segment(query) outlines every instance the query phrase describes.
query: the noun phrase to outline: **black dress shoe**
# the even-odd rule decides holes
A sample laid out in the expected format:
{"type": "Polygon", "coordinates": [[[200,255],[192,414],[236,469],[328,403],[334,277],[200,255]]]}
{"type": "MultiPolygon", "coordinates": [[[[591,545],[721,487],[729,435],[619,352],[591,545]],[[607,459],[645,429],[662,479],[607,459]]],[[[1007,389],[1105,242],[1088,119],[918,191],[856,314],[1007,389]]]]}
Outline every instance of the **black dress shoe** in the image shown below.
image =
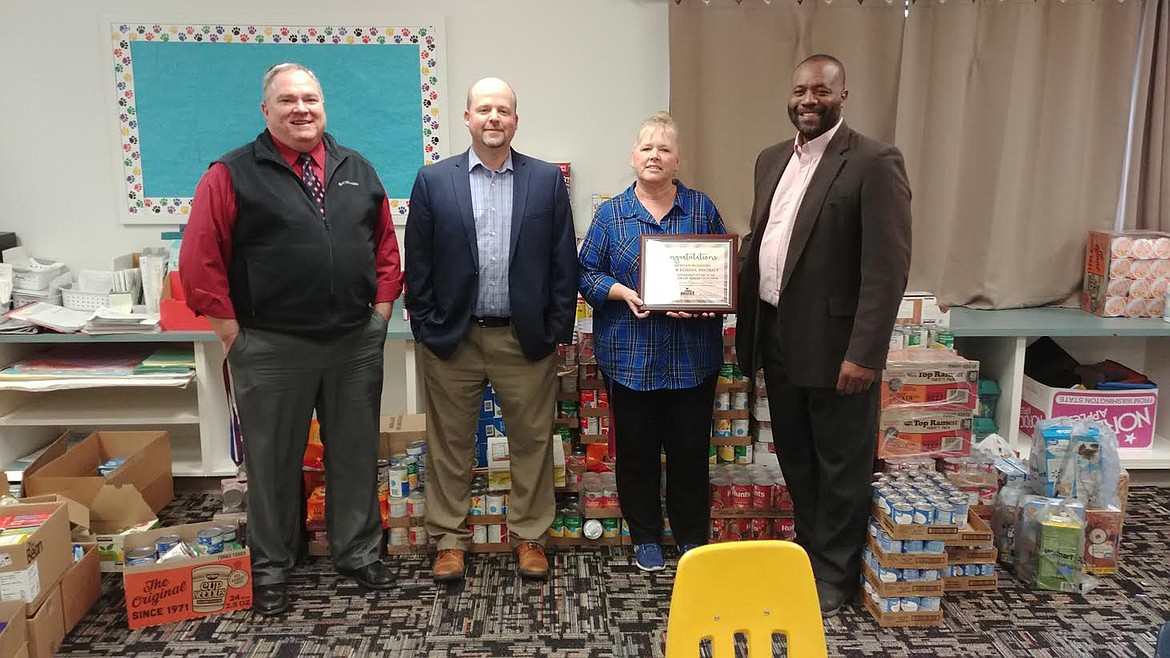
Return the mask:
{"type": "Polygon", "coordinates": [[[383,590],[391,588],[393,584],[393,580],[389,567],[377,560],[358,569],[338,569],[339,574],[350,577],[366,588],[376,590],[383,590]]]}
{"type": "Polygon", "coordinates": [[[253,587],[253,611],[264,616],[275,616],[283,613],[289,608],[289,603],[286,584],[280,583],[271,585],[261,585],[253,587]]]}
{"type": "Polygon", "coordinates": [[[835,586],[830,584],[826,581],[816,580],[816,588],[822,616],[827,618],[835,616],[843,605],[850,597],[848,593],[835,586]]]}

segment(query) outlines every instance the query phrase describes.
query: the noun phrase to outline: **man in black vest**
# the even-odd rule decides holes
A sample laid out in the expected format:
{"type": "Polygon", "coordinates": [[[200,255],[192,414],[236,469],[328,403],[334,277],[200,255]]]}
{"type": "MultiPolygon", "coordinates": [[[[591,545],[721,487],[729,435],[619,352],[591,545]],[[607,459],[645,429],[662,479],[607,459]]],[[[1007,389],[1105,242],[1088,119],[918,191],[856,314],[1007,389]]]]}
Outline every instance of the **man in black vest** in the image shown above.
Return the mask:
{"type": "Polygon", "coordinates": [[[326,118],[322,91],[316,76],[302,65],[286,63],[272,67],[263,77],[261,109],[268,127],[255,141],[228,153],[212,164],[198,185],[182,245],[180,271],[188,306],[209,320],[228,357],[241,424],[248,477],[248,537],[253,566],[255,612],[277,616],[288,608],[287,582],[300,542],[301,467],[313,411],[320,422],[327,480],[326,524],[332,558],[339,572],[372,589],[387,589],[392,583],[388,568],[380,561],[381,520],[377,499],[378,420],[383,374],[383,347],[392,304],[403,289],[399,253],[386,194],[370,162],[325,134],[326,118]]]}

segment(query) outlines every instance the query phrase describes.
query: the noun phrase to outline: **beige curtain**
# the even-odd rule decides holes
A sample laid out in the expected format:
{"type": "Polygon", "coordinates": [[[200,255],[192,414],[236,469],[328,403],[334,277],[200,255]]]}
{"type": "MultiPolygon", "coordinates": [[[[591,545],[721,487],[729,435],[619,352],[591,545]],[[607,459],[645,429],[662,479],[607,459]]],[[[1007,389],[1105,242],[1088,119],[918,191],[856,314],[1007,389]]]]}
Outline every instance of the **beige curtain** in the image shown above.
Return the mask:
{"type": "Polygon", "coordinates": [[[934,291],[944,302],[983,308],[1009,308],[1067,301],[1080,288],[1086,231],[1114,226],[1127,133],[1140,3],[1038,0],[916,3],[908,17],[895,142],[904,152],[914,194],[914,253],[910,285],[934,291]]]}
{"type": "Polygon", "coordinates": [[[1167,121],[1167,84],[1170,73],[1170,2],[1166,0],[1144,0],[1140,44],[1142,52],[1139,58],[1141,65],[1135,114],[1137,121],[1123,221],[1124,227],[1170,231],[1170,125],[1167,121]]]}
{"type": "MultiPolygon", "coordinates": [[[[750,210],[752,165],[760,148],[794,134],[783,108],[793,66],[809,53],[830,52],[846,63],[850,96],[844,113],[851,126],[874,137],[897,144],[905,154],[912,187],[915,239],[910,287],[935,291],[944,302],[986,308],[1030,306],[1070,300],[1080,285],[1085,235],[1090,228],[1111,228],[1117,216],[1142,2],[1071,0],[961,0],[916,2],[903,20],[903,8],[874,0],[775,2],[719,0],[684,0],[671,8],[671,108],[680,124],[685,181],[709,193],[725,214],[730,230],[743,232],[750,210]]],[[[1166,132],[1143,131],[1159,155],[1166,152],[1166,132]]],[[[1165,207],[1170,185],[1140,188],[1165,207]]],[[[1165,66],[1159,87],[1164,100],[1165,66]]]]}
{"type": "Polygon", "coordinates": [[[796,135],[786,110],[793,68],[807,56],[818,53],[831,53],[845,63],[850,94],[843,114],[852,128],[889,142],[893,141],[904,9],[879,2],[859,6],[855,0],[837,0],[830,6],[820,0],[797,3],[791,0],[776,0],[771,6],[752,0],[737,4],[731,0],[712,0],[709,6],[699,0],[685,0],[670,5],[671,85],[670,109],[680,127],[680,180],[709,194],[722,213],[729,232],[740,234],[747,232],[752,202],[752,180],[756,156],[764,147],[796,135]]]}

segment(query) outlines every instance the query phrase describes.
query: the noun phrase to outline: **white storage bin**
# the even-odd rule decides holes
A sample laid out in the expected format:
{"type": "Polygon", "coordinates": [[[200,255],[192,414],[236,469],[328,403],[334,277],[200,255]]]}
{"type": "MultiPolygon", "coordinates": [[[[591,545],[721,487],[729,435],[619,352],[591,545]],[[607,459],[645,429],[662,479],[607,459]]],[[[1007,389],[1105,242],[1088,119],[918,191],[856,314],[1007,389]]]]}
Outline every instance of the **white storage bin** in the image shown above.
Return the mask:
{"type": "Polygon", "coordinates": [[[67,268],[64,264],[45,259],[34,258],[30,259],[39,266],[31,268],[13,265],[13,288],[25,291],[42,291],[48,289],[53,280],[65,272],[67,268]]]}

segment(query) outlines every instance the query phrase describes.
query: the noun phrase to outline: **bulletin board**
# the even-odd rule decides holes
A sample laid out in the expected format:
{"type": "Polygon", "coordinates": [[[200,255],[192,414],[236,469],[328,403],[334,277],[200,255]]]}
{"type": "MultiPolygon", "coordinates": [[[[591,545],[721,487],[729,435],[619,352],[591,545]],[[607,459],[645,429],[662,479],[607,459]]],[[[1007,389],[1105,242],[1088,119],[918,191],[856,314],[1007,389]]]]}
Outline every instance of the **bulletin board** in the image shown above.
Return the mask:
{"type": "Polygon", "coordinates": [[[260,109],[262,76],[269,67],[280,62],[296,62],[312,69],[322,84],[328,130],[342,145],[355,149],[373,164],[388,194],[393,212],[405,218],[410,192],[418,167],[438,161],[445,128],[441,106],[446,101],[440,39],[434,26],[364,26],[175,25],[112,24],[113,64],[120,147],[120,170],[123,175],[124,224],[185,224],[197,182],[211,163],[229,151],[254,140],[266,127],[260,109]]]}

